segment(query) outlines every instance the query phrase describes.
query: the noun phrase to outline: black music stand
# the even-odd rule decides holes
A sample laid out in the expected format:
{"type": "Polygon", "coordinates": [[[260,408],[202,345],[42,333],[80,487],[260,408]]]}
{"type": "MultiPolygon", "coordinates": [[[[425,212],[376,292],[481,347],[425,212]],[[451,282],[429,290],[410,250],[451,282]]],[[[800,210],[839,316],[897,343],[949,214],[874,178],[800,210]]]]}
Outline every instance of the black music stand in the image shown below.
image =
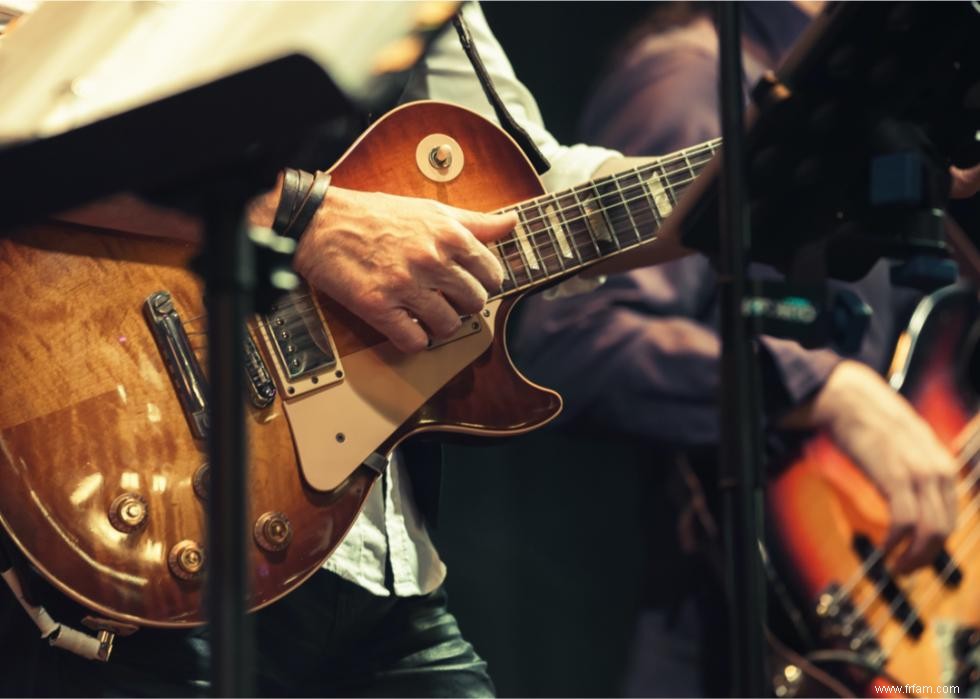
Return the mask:
{"type": "MultiPolygon", "coordinates": [[[[252,633],[244,607],[248,578],[245,564],[247,492],[243,397],[245,393],[242,353],[246,312],[251,310],[258,280],[244,213],[247,200],[273,186],[277,171],[292,163],[311,133],[334,133],[341,140],[358,131],[366,112],[394,99],[400,86],[397,76],[418,59],[425,45],[451,17],[457,3],[430,3],[428,14],[420,17],[408,6],[370,6],[358,10],[362,26],[384,25],[386,30],[358,38],[357,50],[382,52],[396,46],[398,62],[364,64],[360,73],[352,69],[353,57],[342,57],[347,63],[324,65],[308,56],[291,52],[243,69],[236,67],[219,79],[77,126],[0,147],[0,181],[4,182],[5,203],[0,215],[0,231],[122,191],[137,192],[157,202],[188,211],[204,220],[206,234],[201,270],[205,279],[208,318],[210,378],[208,600],[211,631],[213,693],[217,696],[250,696],[253,691],[252,633]],[[394,40],[411,35],[418,37],[415,56],[394,40]],[[327,74],[335,69],[344,77],[339,83],[327,74]]],[[[33,17],[6,40],[11,45],[21,32],[38,31],[33,17]]],[[[351,19],[349,9],[336,4],[337,27],[351,19]]]]}
{"type": "Polygon", "coordinates": [[[356,111],[319,66],[303,56],[291,56],[58,136],[0,150],[0,175],[8,195],[0,223],[6,228],[80,205],[124,189],[144,193],[202,217],[206,233],[201,270],[205,281],[208,316],[210,396],[208,540],[208,606],[211,630],[213,692],[218,696],[251,696],[252,637],[243,604],[247,596],[246,544],[247,484],[243,397],[245,392],[242,358],[245,316],[252,307],[257,278],[244,222],[244,205],[252,197],[272,187],[278,170],[301,143],[301,135],[323,122],[346,118],[356,111]],[[296,94],[310,95],[290,110],[278,109],[296,94]]]}
{"type": "Polygon", "coordinates": [[[765,480],[757,370],[752,351],[752,335],[764,328],[744,313],[747,259],[767,262],[808,283],[829,275],[852,281],[864,275],[877,259],[888,256],[913,261],[893,268],[893,281],[925,288],[949,282],[952,265],[946,264],[942,225],[948,190],[948,164],[971,165],[980,160],[980,12],[976,3],[897,3],[842,3],[829,6],[802,37],[784,64],[755,88],[746,131],[742,126],[742,78],[737,3],[718,3],[724,152],[683,195],[668,226],[678,226],[684,244],[713,256],[719,271],[722,304],[722,433],[720,483],[723,499],[732,644],[733,690],[736,696],[765,696],[769,682],[765,660],[766,585],[760,554],[763,538],[762,488],[765,480]]]}

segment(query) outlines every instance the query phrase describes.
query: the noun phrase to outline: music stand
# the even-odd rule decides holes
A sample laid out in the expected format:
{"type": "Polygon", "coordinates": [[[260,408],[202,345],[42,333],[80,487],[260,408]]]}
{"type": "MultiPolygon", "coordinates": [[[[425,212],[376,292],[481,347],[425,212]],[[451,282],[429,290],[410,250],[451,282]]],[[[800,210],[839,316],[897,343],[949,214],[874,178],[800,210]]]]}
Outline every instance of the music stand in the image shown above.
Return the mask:
{"type": "Polygon", "coordinates": [[[242,351],[245,318],[257,280],[243,211],[249,198],[272,187],[278,169],[289,163],[311,130],[356,119],[394,96],[400,87],[398,77],[422,55],[426,44],[454,14],[458,3],[221,3],[53,3],[42,7],[3,42],[0,102],[11,107],[0,116],[0,176],[7,196],[0,217],[0,231],[124,190],[137,192],[192,212],[205,223],[203,264],[208,312],[210,390],[208,595],[211,624],[213,694],[245,697],[252,693],[251,637],[244,609],[248,576],[245,565],[247,531],[242,351]]]}
{"type": "Polygon", "coordinates": [[[729,3],[719,3],[724,151],[685,193],[662,232],[680,232],[684,244],[716,258],[722,289],[722,435],[720,480],[724,502],[736,695],[761,696],[767,683],[764,664],[765,579],[761,568],[763,463],[760,432],[761,421],[748,324],[742,305],[747,258],[770,263],[791,274],[820,278],[827,274],[850,280],[861,278],[880,257],[916,258],[917,265],[896,268],[893,278],[908,283],[939,284],[948,279],[942,223],[948,190],[947,164],[971,165],[980,160],[980,55],[976,41],[980,28],[980,7],[975,3],[840,3],[829,6],[810,26],[781,67],[756,87],[743,132],[740,55],[736,9],[729,3]]]}

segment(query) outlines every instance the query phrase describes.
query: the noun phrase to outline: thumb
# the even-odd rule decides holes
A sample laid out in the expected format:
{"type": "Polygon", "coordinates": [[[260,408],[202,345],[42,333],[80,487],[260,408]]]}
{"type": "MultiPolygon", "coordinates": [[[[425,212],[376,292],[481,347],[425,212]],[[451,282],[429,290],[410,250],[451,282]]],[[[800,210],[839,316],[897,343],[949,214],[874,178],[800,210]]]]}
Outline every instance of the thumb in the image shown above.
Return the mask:
{"type": "Polygon", "coordinates": [[[462,209],[453,209],[453,216],[479,240],[484,243],[498,240],[514,230],[519,221],[517,214],[513,211],[497,214],[488,214],[462,209]]]}

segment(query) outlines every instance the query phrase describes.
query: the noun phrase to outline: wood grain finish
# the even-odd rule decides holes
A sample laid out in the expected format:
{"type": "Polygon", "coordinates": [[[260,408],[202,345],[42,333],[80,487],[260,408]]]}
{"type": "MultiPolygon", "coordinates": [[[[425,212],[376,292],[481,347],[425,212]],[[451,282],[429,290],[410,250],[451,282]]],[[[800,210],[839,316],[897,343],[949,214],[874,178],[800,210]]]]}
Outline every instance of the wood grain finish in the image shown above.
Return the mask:
{"type": "MultiPolygon", "coordinates": [[[[833,583],[846,584],[862,563],[851,544],[856,534],[865,534],[878,546],[883,541],[889,525],[889,506],[868,479],[826,436],[821,436],[808,443],[802,456],[770,486],[767,497],[777,552],[788,565],[790,581],[807,601],[811,617],[819,595],[833,583]]],[[[898,578],[898,585],[903,589],[926,627],[920,640],[906,636],[872,582],[864,577],[851,593],[851,599],[863,612],[888,656],[884,669],[901,683],[929,687],[960,683],[951,673],[950,639],[946,634],[952,628],[980,628],[980,514],[974,501],[979,492],[970,476],[976,461],[970,458],[960,475],[959,515],[956,529],[946,544],[964,577],[959,587],[944,586],[933,569],[923,569],[898,578]]],[[[976,395],[968,389],[965,373],[970,354],[976,350],[977,301],[975,292],[954,292],[941,296],[916,337],[901,390],[946,445],[951,445],[979,407],[976,395]]],[[[859,687],[866,680],[865,696],[882,695],[870,684],[892,685],[888,679],[851,676],[859,687]]],[[[908,332],[899,353],[912,345],[908,332]]]]}
{"type": "MultiPolygon", "coordinates": [[[[46,222],[22,229],[0,243],[0,370],[5,378],[0,387],[0,522],[33,564],[59,589],[102,615],[142,625],[169,627],[202,623],[203,581],[181,581],[168,571],[167,554],[178,541],[206,541],[204,501],[193,491],[193,476],[205,461],[205,445],[193,439],[158,350],[141,312],[144,299],[156,290],[169,290],[189,331],[204,331],[201,283],[186,267],[195,250],[188,244],[46,222]],[[108,519],[109,504],[124,492],[136,492],[148,501],[147,525],[128,534],[115,529],[108,519]]],[[[488,211],[536,196],[543,188],[524,156],[501,130],[466,110],[434,103],[419,103],[398,109],[379,121],[332,170],[335,184],[350,188],[432,198],[455,206],[488,211]],[[467,152],[464,173],[448,184],[425,179],[415,164],[415,145],[427,133],[449,131],[467,152]]],[[[267,409],[248,408],[252,521],[269,511],[283,512],[293,525],[293,540],[285,551],[273,554],[251,546],[252,587],[249,608],[259,608],[289,592],[317,570],[351,525],[377,476],[362,466],[332,492],[316,492],[304,483],[280,397],[267,409]]],[[[523,432],[554,417],[561,405],[558,395],[531,385],[513,368],[504,346],[505,327],[512,300],[506,300],[496,316],[497,330],[492,348],[456,378],[445,376],[446,386],[384,444],[388,449],[415,432],[437,429],[485,434],[523,432]]],[[[382,341],[371,329],[322,296],[317,299],[342,357],[382,341]]],[[[206,352],[206,335],[190,336],[198,352],[206,352]]]]}

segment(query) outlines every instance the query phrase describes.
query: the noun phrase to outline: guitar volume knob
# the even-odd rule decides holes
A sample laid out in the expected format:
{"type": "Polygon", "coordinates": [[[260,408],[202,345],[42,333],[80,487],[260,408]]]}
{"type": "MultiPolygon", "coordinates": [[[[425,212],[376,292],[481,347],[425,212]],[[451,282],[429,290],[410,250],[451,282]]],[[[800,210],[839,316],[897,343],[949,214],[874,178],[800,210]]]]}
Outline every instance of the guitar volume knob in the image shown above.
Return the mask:
{"type": "Polygon", "coordinates": [[[253,527],[253,535],[259,547],[268,552],[278,552],[285,549],[291,541],[293,532],[289,519],[283,513],[270,511],[263,514],[257,519],[253,527]]]}
{"type": "Polygon", "coordinates": [[[199,578],[203,572],[205,561],[204,551],[198,543],[190,540],[183,540],[172,547],[168,556],[168,564],[171,571],[175,576],[183,580],[194,580],[199,578]]]}
{"type": "Polygon", "coordinates": [[[116,497],[110,505],[109,512],[109,521],[115,529],[124,533],[130,533],[141,529],[146,523],[148,515],[148,506],[146,501],[139,493],[127,492],[116,497]]]}
{"type": "Polygon", "coordinates": [[[429,162],[435,167],[441,169],[448,169],[452,163],[452,146],[447,143],[443,143],[432,149],[429,154],[429,162]]]}
{"type": "Polygon", "coordinates": [[[209,497],[210,477],[210,471],[208,462],[205,462],[194,471],[192,479],[192,486],[195,493],[201,500],[207,501],[209,497]]]}

